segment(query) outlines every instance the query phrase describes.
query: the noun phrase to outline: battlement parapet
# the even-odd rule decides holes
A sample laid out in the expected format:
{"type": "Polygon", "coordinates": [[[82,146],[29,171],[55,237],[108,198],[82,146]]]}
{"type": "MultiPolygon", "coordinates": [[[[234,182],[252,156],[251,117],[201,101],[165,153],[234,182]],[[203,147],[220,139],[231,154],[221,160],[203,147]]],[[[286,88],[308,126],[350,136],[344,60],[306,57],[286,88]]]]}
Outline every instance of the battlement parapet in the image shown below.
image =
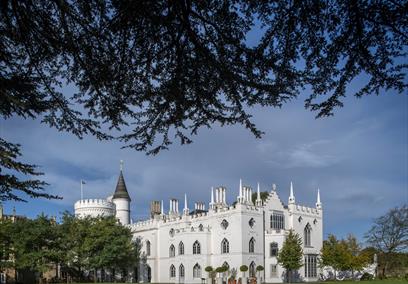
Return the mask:
{"type": "Polygon", "coordinates": [[[137,229],[146,228],[150,228],[154,226],[156,222],[154,219],[150,219],[148,220],[138,221],[138,222],[131,224],[131,227],[136,229],[137,227],[137,229]]]}
{"type": "Polygon", "coordinates": [[[84,217],[88,216],[92,217],[105,216],[114,216],[116,212],[116,205],[112,202],[110,202],[105,199],[83,199],[85,200],[80,200],[75,203],[74,207],[75,215],[80,217],[84,217]]]}
{"type": "Polygon", "coordinates": [[[207,212],[203,212],[201,213],[196,214],[192,215],[191,214],[191,219],[198,219],[204,217],[208,216],[207,215],[207,212]]]}
{"type": "Polygon", "coordinates": [[[82,199],[84,200],[79,200],[75,203],[74,208],[76,209],[94,207],[104,207],[109,208],[113,210],[117,209],[116,208],[115,204],[112,202],[110,202],[105,199],[82,199]]]}
{"type": "Polygon", "coordinates": [[[305,213],[312,215],[320,215],[320,210],[316,208],[309,207],[300,205],[296,205],[294,208],[295,213],[296,212],[300,212],[305,213]]]}

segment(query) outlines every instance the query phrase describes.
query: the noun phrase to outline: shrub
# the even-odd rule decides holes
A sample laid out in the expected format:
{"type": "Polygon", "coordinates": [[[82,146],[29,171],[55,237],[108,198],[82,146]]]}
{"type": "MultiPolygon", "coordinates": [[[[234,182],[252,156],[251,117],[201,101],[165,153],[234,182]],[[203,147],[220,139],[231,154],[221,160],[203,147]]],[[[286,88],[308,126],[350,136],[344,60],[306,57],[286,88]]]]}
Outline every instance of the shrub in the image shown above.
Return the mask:
{"type": "Polygon", "coordinates": [[[224,272],[224,267],[217,267],[215,271],[218,273],[220,273],[224,272]]]}
{"type": "Polygon", "coordinates": [[[213,271],[213,267],[211,266],[207,266],[205,269],[206,272],[212,272],[213,271]]]}
{"type": "Polygon", "coordinates": [[[244,265],[242,265],[241,267],[240,265],[240,270],[241,272],[245,272],[248,271],[248,266],[244,265]]]}
{"type": "Polygon", "coordinates": [[[366,272],[365,272],[360,279],[362,281],[373,280],[373,275],[366,272]]]}

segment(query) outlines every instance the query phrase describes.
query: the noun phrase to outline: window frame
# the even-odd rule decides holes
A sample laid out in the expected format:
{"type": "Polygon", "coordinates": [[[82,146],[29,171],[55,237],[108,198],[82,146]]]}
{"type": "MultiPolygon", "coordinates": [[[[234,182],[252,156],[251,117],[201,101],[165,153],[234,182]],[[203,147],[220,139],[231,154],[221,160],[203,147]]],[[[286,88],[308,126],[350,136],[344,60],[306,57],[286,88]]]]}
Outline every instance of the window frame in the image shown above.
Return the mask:
{"type": "Polygon", "coordinates": [[[221,241],[221,254],[228,254],[230,251],[229,241],[225,238],[221,241]]]}
{"type": "Polygon", "coordinates": [[[197,239],[193,244],[193,255],[197,255],[201,254],[201,245],[199,241],[197,239]]]}
{"type": "Polygon", "coordinates": [[[279,252],[279,246],[277,242],[271,242],[270,245],[270,257],[277,257],[279,252]],[[276,253],[273,253],[274,252],[276,253]]]}
{"type": "Polygon", "coordinates": [[[178,254],[180,255],[184,255],[185,253],[185,249],[184,244],[181,240],[178,247],[178,254]]]}
{"type": "Polygon", "coordinates": [[[255,241],[254,237],[251,237],[250,241],[249,242],[249,253],[255,253],[255,241]]]}

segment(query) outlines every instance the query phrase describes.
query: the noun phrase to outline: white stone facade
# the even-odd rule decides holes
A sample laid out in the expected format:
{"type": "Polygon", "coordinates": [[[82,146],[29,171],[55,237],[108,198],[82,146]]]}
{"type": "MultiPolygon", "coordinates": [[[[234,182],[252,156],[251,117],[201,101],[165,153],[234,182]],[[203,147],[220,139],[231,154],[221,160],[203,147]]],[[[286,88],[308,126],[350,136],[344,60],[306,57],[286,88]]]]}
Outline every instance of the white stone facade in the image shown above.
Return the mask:
{"type": "MultiPolygon", "coordinates": [[[[323,211],[319,193],[315,208],[307,207],[296,204],[292,185],[291,184],[288,205],[284,205],[280,199],[275,186],[268,193],[266,200],[262,201],[259,194],[260,190],[258,186],[256,203],[251,202],[252,188],[240,184],[235,204],[230,205],[226,203],[226,190],[223,186],[211,191],[211,200],[208,211],[204,210],[205,206],[202,202],[196,203],[195,208],[191,213],[187,205],[187,199],[185,195],[184,208],[180,213],[177,199],[170,200],[170,209],[168,213],[164,213],[162,201],[160,213],[152,214],[151,218],[147,220],[129,224],[128,216],[121,216],[128,211],[114,211],[121,223],[130,227],[135,237],[141,239],[143,253],[146,257],[146,264],[139,265],[137,279],[142,282],[165,283],[201,283],[203,278],[208,278],[208,273],[204,271],[207,266],[211,266],[215,269],[226,264],[231,269],[235,268],[238,272],[237,277],[262,277],[261,282],[274,283],[285,282],[284,268],[277,264],[276,255],[283,243],[287,234],[292,230],[302,237],[305,264],[291,280],[316,281],[318,277],[317,260],[323,241],[323,211]],[[247,265],[250,269],[244,274],[239,269],[241,265],[247,265]],[[258,265],[264,266],[264,271],[259,273],[254,271],[258,265]]],[[[75,209],[76,214],[85,214],[77,209],[77,203],[75,209]]],[[[129,208],[130,214],[130,198],[128,202],[129,207],[120,206],[124,209],[129,208]]]]}
{"type": "Polygon", "coordinates": [[[104,199],[84,199],[76,202],[74,206],[75,214],[75,216],[82,217],[89,216],[93,217],[102,216],[114,216],[116,212],[116,207],[114,203],[108,200],[104,199]]]}

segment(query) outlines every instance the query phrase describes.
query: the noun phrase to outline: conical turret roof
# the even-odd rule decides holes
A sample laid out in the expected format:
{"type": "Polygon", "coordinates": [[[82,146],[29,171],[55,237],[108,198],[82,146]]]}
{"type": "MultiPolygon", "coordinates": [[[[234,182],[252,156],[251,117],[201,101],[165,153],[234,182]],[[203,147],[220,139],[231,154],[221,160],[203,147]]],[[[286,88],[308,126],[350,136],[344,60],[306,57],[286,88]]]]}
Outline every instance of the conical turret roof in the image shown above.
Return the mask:
{"type": "Polygon", "coordinates": [[[122,171],[121,169],[120,173],[115,191],[113,197],[113,199],[120,198],[124,198],[130,201],[131,201],[130,197],[127,190],[123,175],[122,171]]]}

